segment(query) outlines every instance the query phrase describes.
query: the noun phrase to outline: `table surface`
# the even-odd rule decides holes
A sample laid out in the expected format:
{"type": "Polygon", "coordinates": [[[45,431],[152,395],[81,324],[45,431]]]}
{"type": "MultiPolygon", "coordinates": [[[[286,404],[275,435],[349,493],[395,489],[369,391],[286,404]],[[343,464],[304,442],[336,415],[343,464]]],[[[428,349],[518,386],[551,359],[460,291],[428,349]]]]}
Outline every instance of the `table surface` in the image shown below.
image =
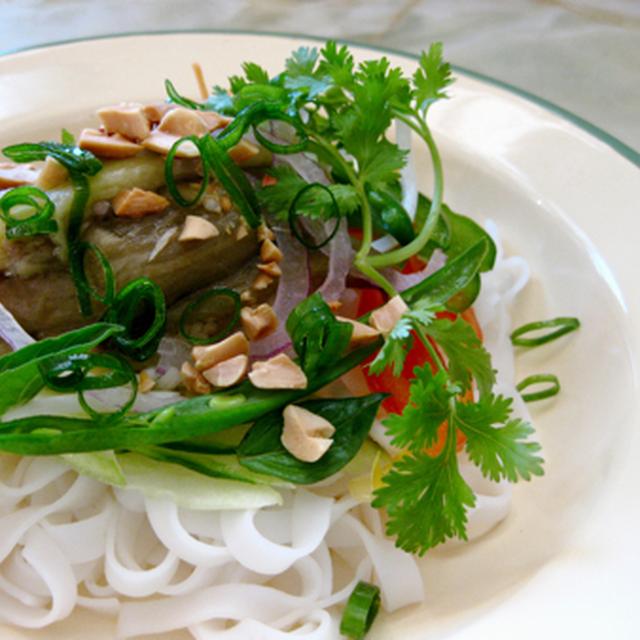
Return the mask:
{"type": "Polygon", "coordinates": [[[435,39],[444,41],[446,57],[454,63],[511,84],[557,104],[601,128],[633,148],[640,149],[640,0],[194,0],[0,0],[0,50],[9,51],[55,41],[129,32],[198,29],[224,29],[287,32],[345,39],[417,53],[435,39]]]}

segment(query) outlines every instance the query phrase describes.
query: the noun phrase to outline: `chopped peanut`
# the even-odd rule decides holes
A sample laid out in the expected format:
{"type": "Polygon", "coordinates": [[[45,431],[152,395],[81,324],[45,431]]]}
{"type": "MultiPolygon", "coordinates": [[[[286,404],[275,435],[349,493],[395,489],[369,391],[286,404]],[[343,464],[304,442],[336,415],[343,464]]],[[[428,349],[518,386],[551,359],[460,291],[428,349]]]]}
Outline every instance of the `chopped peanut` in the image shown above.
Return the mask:
{"type": "Polygon", "coordinates": [[[275,239],[275,235],[271,229],[264,223],[261,223],[257,230],[257,237],[259,241],[263,242],[267,240],[273,241],[275,239]]]}
{"type": "Polygon", "coordinates": [[[245,335],[241,332],[237,332],[223,340],[214,344],[203,346],[195,346],[192,350],[192,356],[195,362],[195,366],[197,370],[202,371],[210,368],[219,363],[241,354],[248,355],[249,349],[249,344],[245,335]]]}
{"type": "Polygon", "coordinates": [[[229,150],[229,155],[236,164],[243,165],[250,164],[258,158],[260,154],[261,148],[246,139],[241,139],[240,142],[230,149],[229,150]]]}
{"type": "Polygon", "coordinates": [[[396,295],[387,302],[386,304],[372,312],[368,323],[384,335],[389,334],[400,318],[408,309],[407,305],[399,295],[396,295]]]}
{"type": "Polygon", "coordinates": [[[283,412],[284,424],[281,440],[284,447],[296,458],[305,462],[316,462],[328,451],[333,442],[332,437],[335,432],[334,426],[324,418],[305,409],[294,405],[288,405],[283,412]]]}
{"type": "Polygon", "coordinates": [[[262,243],[260,251],[260,257],[263,262],[280,262],[283,257],[281,250],[267,237],[262,243]]]}
{"type": "Polygon", "coordinates": [[[68,180],[68,172],[60,163],[51,156],[47,156],[44,164],[35,182],[35,186],[44,190],[50,190],[62,184],[68,180]]]}
{"type": "Polygon", "coordinates": [[[224,194],[220,197],[220,202],[221,208],[224,213],[228,213],[232,208],[232,203],[228,195],[224,194]]]}
{"type": "Polygon", "coordinates": [[[332,312],[334,312],[334,313],[339,310],[342,306],[342,302],[338,300],[332,300],[327,303],[332,312]]]}
{"type": "Polygon", "coordinates": [[[161,103],[156,103],[145,105],[142,110],[145,116],[151,124],[159,123],[167,112],[178,107],[175,105],[170,103],[160,102],[161,103]]]}
{"type": "Polygon", "coordinates": [[[250,290],[245,290],[240,294],[240,298],[242,302],[249,304],[252,304],[255,300],[254,293],[250,290]]]}
{"type": "Polygon", "coordinates": [[[219,232],[216,226],[208,220],[200,216],[191,215],[187,215],[183,229],[178,239],[182,242],[196,240],[206,240],[218,236],[219,232]]]}
{"type": "Polygon", "coordinates": [[[113,208],[116,215],[120,217],[139,218],[152,214],[158,213],[166,209],[169,205],[169,201],[165,198],[151,191],[147,191],[136,187],[119,192],[112,201],[113,208]]]}
{"type": "Polygon", "coordinates": [[[336,316],[337,320],[351,324],[353,326],[353,330],[350,341],[350,346],[360,346],[368,344],[376,340],[380,336],[380,332],[374,328],[360,322],[347,318],[336,316]]]}
{"type": "Polygon", "coordinates": [[[238,227],[236,233],[236,238],[237,240],[241,240],[248,236],[248,230],[246,226],[246,225],[241,223],[238,227]]]}
{"type": "Polygon", "coordinates": [[[92,129],[84,129],[81,133],[78,142],[78,146],[82,149],[90,151],[99,157],[110,158],[126,158],[134,156],[143,149],[141,146],[128,140],[120,135],[116,134],[110,136],[105,133],[92,129]]]}
{"type": "Polygon", "coordinates": [[[249,374],[249,378],[254,386],[258,388],[269,389],[302,389],[306,388],[308,383],[306,376],[300,367],[295,363],[286,354],[282,353],[268,360],[264,361],[255,362],[249,374]]]}
{"type": "Polygon", "coordinates": [[[138,389],[141,393],[146,393],[150,391],[155,387],[156,383],[153,377],[150,376],[146,369],[139,374],[138,389]]]}
{"type": "Polygon", "coordinates": [[[0,163],[0,189],[9,188],[32,183],[38,178],[38,170],[34,167],[30,165],[19,165],[11,163],[0,163]]]}
{"type": "Polygon", "coordinates": [[[211,392],[211,388],[208,382],[204,378],[200,372],[189,363],[185,362],[182,366],[181,371],[181,375],[183,383],[187,390],[197,395],[203,395],[211,392]]]}
{"type": "Polygon", "coordinates": [[[282,270],[276,262],[270,262],[266,264],[258,264],[257,267],[261,272],[266,274],[274,278],[280,277],[282,274],[282,270]]]}
{"type": "Polygon", "coordinates": [[[178,107],[167,112],[163,117],[158,127],[159,131],[181,137],[191,135],[200,136],[208,132],[206,124],[196,111],[182,107],[178,107]]]}
{"type": "Polygon", "coordinates": [[[227,126],[232,120],[232,118],[210,111],[199,111],[197,114],[210,132],[227,126]]]}
{"type": "Polygon", "coordinates": [[[277,329],[279,321],[275,313],[269,304],[263,303],[255,309],[244,307],[241,311],[241,319],[242,327],[244,332],[250,340],[258,340],[272,333],[277,329]]]}
{"type": "Polygon", "coordinates": [[[264,273],[260,273],[254,280],[251,286],[255,290],[263,290],[268,288],[273,281],[272,277],[264,273]]]}
{"type": "MultiPolygon", "coordinates": [[[[142,143],[145,148],[156,153],[163,155],[167,155],[175,143],[182,137],[180,136],[163,132],[156,128],[142,143]]],[[[176,153],[176,158],[196,158],[200,155],[197,147],[190,141],[186,141],[180,145],[176,153]]]]}
{"type": "Polygon", "coordinates": [[[202,375],[215,387],[228,387],[238,383],[244,378],[247,372],[249,362],[248,355],[242,354],[223,361],[204,371],[202,375]]]}
{"type": "Polygon", "coordinates": [[[149,136],[150,132],[149,122],[145,114],[143,105],[138,103],[124,103],[117,106],[104,107],[98,110],[97,114],[101,121],[107,133],[112,134],[117,133],[128,139],[138,142],[149,136]]]}

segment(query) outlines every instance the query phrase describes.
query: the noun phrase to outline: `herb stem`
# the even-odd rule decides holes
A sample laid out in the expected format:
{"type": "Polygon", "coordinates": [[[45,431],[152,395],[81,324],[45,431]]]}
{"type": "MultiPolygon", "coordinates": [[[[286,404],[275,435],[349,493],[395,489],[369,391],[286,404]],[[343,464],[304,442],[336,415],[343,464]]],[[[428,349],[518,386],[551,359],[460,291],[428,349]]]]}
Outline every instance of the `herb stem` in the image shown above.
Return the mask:
{"type": "Polygon", "coordinates": [[[442,165],[441,159],[437,146],[427,125],[414,113],[416,121],[401,114],[397,114],[398,119],[405,123],[421,137],[427,145],[431,155],[434,173],[434,190],[430,209],[424,224],[416,238],[408,244],[386,253],[368,258],[369,264],[375,268],[390,266],[405,261],[422,250],[429,240],[434,231],[439,218],[444,187],[442,165]]]}

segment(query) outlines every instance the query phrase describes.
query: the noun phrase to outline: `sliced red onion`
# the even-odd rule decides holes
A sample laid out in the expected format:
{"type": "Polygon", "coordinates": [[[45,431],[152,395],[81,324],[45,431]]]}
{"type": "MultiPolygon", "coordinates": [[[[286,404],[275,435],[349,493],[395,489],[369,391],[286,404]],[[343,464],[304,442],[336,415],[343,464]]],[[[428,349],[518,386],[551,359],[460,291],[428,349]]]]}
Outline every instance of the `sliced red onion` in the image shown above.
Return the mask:
{"type": "MultiPolygon", "coordinates": [[[[326,302],[339,300],[343,293],[346,287],[346,280],[353,263],[354,253],[348,231],[347,220],[343,219],[335,236],[328,244],[329,250],[329,264],[327,276],[318,291],[326,302]]],[[[332,220],[326,224],[331,225],[335,224],[332,220]]]]}
{"type": "Polygon", "coordinates": [[[408,274],[404,274],[394,269],[389,268],[380,270],[385,277],[398,292],[402,292],[411,287],[421,282],[427,277],[444,266],[446,259],[446,255],[439,250],[435,250],[427,265],[421,270],[417,272],[408,274]]]}
{"type": "Polygon", "coordinates": [[[298,153],[280,156],[275,160],[275,164],[286,164],[295,170],[306,182],[313,183],[319,183],[325,185],[331,184],[328,177],[320,166],[308,155],[304,153],[298,153]]]}
{"type": "Polygon", "coordinates": [[[158,349],[159,360],[155,368],[156,374],[160,377],[166,374],[170,369],[174,368],[179,370],[184,362],[190,360],[191,346],[184,340],[177,337],[168,337],[166,336],[161,339],[158,349]]]}
{"type": "Polygon", "coordinates": [[[276,241],[283,254],[283,273],[279,280],[278,288],[273,306],[274,311],[279,320],[279,326],[274,333],[262,339],[251,343],[250,356],[259,358],[270,357],[287,349],[291,343],[285,327],[286,320],[293,309],[306,298],[309,290],[308,280],[307,252],[302,244],[292,237],[289,231],[275,226],[276,241]]]}
{"type": "Polygon", "coordinates": [[[10,312],[0,302],[0,338],[6,342],[11,348],[13,352],[36,341],[21,327],[21,326],[10,312]]]}

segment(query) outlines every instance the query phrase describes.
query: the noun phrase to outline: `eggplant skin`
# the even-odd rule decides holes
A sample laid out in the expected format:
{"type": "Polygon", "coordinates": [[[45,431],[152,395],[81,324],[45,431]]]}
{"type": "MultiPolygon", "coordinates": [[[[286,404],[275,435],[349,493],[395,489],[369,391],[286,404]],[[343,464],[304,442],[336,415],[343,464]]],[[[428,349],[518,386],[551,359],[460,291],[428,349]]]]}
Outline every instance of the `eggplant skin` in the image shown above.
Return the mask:
{"type": "MultiPolygon", "coordinates": [[[[83,239],[96,245],[104,254],[110,263],[114,272],[118,289],[135,278],[146,276],[154,281],[164,290],[168,306],[194,292],[226,278],[238,271],[258,253],[258,242],[255,232],[249,229],[239,241],[235,235],[242,220],[240,214],[233,209],[226,213],[210,213],[201,208],[185,210],[171,207],[164,212],[135,220],[123,219],[110,215],[100,220],[93,219],[83,233],[83,239]],[[201,215],[215,224],[220,234],[210,239],[181,242],[178,238],[187,214],[201,215]],[[168,235],[169,240],[161,251],[153,255],[160,239],[168,235]]],[[[0,300],[24,328],[37,339],[61,333],[96,320],[104,310],[96,306],[93,317],[82,317],[78,306],[75,286],[67,268],[60,263],[59,268],[27,278],[0,276],[0,300]]],[[[251,285],[249,281],[243,284],[245,289],[251,285]]]]}

